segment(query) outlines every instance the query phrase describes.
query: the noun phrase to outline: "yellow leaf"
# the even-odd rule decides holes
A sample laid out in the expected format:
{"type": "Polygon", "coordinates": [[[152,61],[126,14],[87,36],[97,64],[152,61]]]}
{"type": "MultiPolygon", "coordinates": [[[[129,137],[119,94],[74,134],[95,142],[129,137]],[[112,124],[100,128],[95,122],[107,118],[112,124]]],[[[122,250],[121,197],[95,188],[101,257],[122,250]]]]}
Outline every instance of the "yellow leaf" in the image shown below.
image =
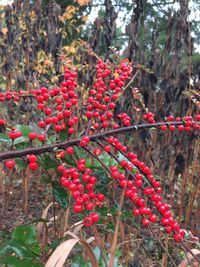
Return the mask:
{"type": "Polygon", "coordinates": [[[36,15],[34,11],[31,11],[30,15],[32,19],[35,19],[36,17],[36,15]]]}
{"type": "Polygon", "coordinates": [[[82,18],[81,18],[83,22],[87,22],[88,20],[88,16],[82,16],[82,18]]]}
{"type": "Polygon", "coordinates": [[[11,85],[14,85],[15,84],[15,80],[13,78],[11,81],[11,85]]]}
{"type": "Polygon", "coordinates": [[[86,5],[90,3],[90,0],[77,0],[78,4],[81,6],[82,6],[86,5]]]}
{"type": "Polygon", "coordinates": [[[68,52],[70,47],[68,46],[64,46],[62,49],[63,51],[68,52]]]}
{"type": "Polygon", "coordinates": [[[59,15],[58,18],[61,22],[64,22],[65,19],[64,18],[62,15],[59,15]]]}
{"type": "Polygon", "coordinates": [[[6,28],[2,28],[1,30],[4,36],[5,35],[6,35],[8,31],[9,30],[5,27],[6,28]]]}
{"type": "Polygon", "coordinates": [[[43,63],[45,66],[52,66],[52,61],[48,59],[45,59],[43,63]]]}
{"type": "Polygon", "coordinates": [[[51,79],[52,84],[53,83],[58,82],[58,76],[53,76],[51,79]]]}

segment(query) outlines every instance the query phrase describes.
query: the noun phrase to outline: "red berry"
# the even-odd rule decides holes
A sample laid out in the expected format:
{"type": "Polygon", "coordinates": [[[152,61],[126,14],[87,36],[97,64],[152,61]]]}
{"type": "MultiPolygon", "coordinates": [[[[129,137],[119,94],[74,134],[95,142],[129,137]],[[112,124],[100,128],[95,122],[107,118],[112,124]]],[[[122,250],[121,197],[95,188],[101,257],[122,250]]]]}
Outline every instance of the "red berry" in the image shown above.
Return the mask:
{"type": "Polygon", "coordinates": [[[150,214],[149,217],[149,221],[155,223],[157,222],[157,219],[155,214],[150,214]]]}
{"type": "Polygon", "coordinates": [[[178,243],[182,241],[183,237],[181,234],[175,234],[174,237],[174,241],[178,243]]]}
{"type": "Polygon", "coordinates": [[[45,110],[45,114],[48,115],[49,115],[53,112],[52,111],[50,108],[46,108],[45,110]]]}
{"type": "Polygon", "coordinates": [[[73,209],[75,213],[77,213],[82,212],[83,208],[82,209],[82,205],[80,205],[76,204],[76,206],[75,204],[73,209]]]}
{"type": "Polygon", "coordinates": [[[59,125],[55,125],[54,130],[58,133],[62,130],[62,126],[58,124],[59,125]]]}
{"type": "Polygon", "coordinates": [[[1,119],[0,119],[0,126],[6,125],[4,124],[6,123],[5,120],[1,119]]]}
{"type": "Polygon", "coordinates": [[[83,222],[84,226],[88,227],[92,226],[93,222],[91,217],[88,216],[84,218],[83,222]]]}
{"type": "Polygon", "coordinates": [[[66,150],[66,152],[70,155],[74,154],[74,148],[70,146],[71,147],[67,147],[66,150]]]}
{"type": "Polygon", "coordinates": [[[160,128],[162,131],[166,131],[167,130],[167,126],[165,125],[161,125],[160,128]]]}
{"type": "Polygon", "coordinates": [[[37,157],[33,154],[29,155],[27,155],[27,160],[28,158],[29,162],[36,162],[37,161],[37,157]]]}
{"type": "Polygon", "coordinates": [[[143,184],[142,180],[137,180],[134,182],[135,186],[140,187],[142,187],[143,184]]]}
{"type": "Polygon", "coordinates": [[[36,139],[37,137],[37,133],[35,132],[30,132],[29,135],[29,139],[32,140],[36,139]]]}
{"type": "Polygon", "coordinates": [[[142,223],[142,225],[146,227],[147,226],[151,223],[150,222],[147,218],[143,218],[142,223]]]}
{"type": "Polygon", "coordinates": [[[98,193],[97,197],[99,201],[103,201],[102,202],[106,199],[105,198],[104,194],[98,193]]]}
{"type": "Polygon", "coordinates": [[[73,134],[74,132],[74,127],[73,129],[72,127],[68,129],[68,134],[73,134]]]}
{"type": "Polygon", "coordinates": [[[142,180],[143,178],[143,176],[141,174],[137,173],[136,172],[135,177],[137,180],[142,180]]]}
{"type": "Polygon", "coordinates": [[[42,135],[38,135],[38,140],[41,142],[45,142],[46,138],[46,136],[41,134],[42,135]]]}
{"type": "Polygon", "coordinates": [[[171,226],[167,226],[164,228],[166,233],[170,234],[172,231],[172,230],[171,226]]]}
{"type": "Polygon", "coordinates": [[[174,121],[174,116],[173,115],[169,115],[166,119],[168,121],[174,121]]]}
{"type": "Polygon", "coordinates": [[[175,125],[170,125],[169,128],[170,131],[174,131],[176,129],[175,125]]]}
{"type": "Polygon", "coordinates": [[[46,124],[44,121],[40,121],[39,120],[38,125],[40,128],[45,128],[46,124]]]}
{"type": "Polygon", "coordinates": [[[93,212],[95,213],[90,214],[90,218],[91,218],[93,223],[97,223],[99,220],[99,214],[97,212],[93,212]]]}
{"type": "Polygon", "coordinates": [[[13,169],[15,166],[15,161],[13,160],[8,160],[5,162],[5,166],[9,169],[13,169]]]}
{"type": "Polygon", "coordinates": [[[140,210],[135,208],[132,212],[133,216],[139,216],[141,214],[140,211],[140,210]]]}
{"type": "Polygon", "coordinates": [[[37,170],[38,168],[38,164],[35,162],[30,162],[29,164],[29,168],[32,170],[37,170]]]}

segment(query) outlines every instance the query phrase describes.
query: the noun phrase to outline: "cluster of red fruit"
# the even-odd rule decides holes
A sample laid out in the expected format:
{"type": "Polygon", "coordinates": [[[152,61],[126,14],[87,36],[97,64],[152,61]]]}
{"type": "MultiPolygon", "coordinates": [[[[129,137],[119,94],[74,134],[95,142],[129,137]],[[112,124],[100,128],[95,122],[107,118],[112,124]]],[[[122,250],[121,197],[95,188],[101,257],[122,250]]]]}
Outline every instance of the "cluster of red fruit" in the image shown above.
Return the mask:
{"type": "Polygon", "coordinates": [[[70,135],[74,133],[74,128],[78,121],[77,117],[72,115],[72,111],[73,107],[77,105],[78,101],[78,94],[74,92],[77,85],[76,81],[77,73],[69,70],[66,67],[64,74],[65,81],[62,82],[60,87],[56,87],[50,90],[44,87],[37,90],[32,91],[32,93],[36,98],[37,103],[37,108],[42,111],[44,115],[44,119],[38,122],[38,126],[44,130],[48,125],[52,125],[55,132],[58,133],[67,128],[70,135]],[[53,102],[54,104],[50,109],[49,104],[52,105],[53,102]]]}
{"type": "MultiPolygon", "coordinates": [[[[200,121],[200,115],[196,115],[194,118],[194,120],[192,116],[185,116],[182,118],[178,117],[176,118],[172,115],[170,115],[164,119],[167,122],[182,122],[182,124],[177,126],[172,124],[173,125],[161,125],[160,128],[163,131],[165,131],[169,129],[170,131],[174,131],[175,130],[191,132],[194,128],[194,130],[200,129],[200,125],[196,123],[199,121],[200,121]]],[[[155,116],[156,115],[148,111],[142,118],[150,123],[154,123],[156,122],[154,118],[155,116]]]]}
{"type": "Polygon", "coordinates": [[[139,160],[136,154],[132,152],[128,152],[128,150],[118,139],[113,137],[109,137],[106,141],[110,144],[108,151],[112,157],[112,146],[116,151],[116,149],[122,153],[126,159],[119,162],[119,166],[121,166],[126,172],[121,172],[118,166],[110,166],[111,177],[116,180],[117,180],[120,186],[125,189],[125,197],[131,201],[136,206],[133,210],[132,214],[135,216],[143,215],[142,224],[143,226],[147,226],[151,223],[155,223],[159,220],[155,213],[153,212],[152,207],[153,209],[157,210],[157,213],[161,215],[160,223],[164,228],[165,232],[174,234],[174,240],[179,243],[183,238],[185,234],[185,230],[181,229],[179,224],[173,219],[172,214],[170,210],[170,206],[165,203],[161,195],[162,191],[160,182],[155,179],[149,167],[139,160]],[[147,203],[149,202],[152,208],[148,208],[147,203]],[[143,185],[148,183],[148,187],[143,185]],[[146,196],[142,199],[141,195],[146,196]]]}
{"type": "MultiPolygon", "coordinates": [[[[132,212],[134,216],[142,215],[142,225],[147,226],[151,223],[155,223],[159,221],[167,233],[173,233],[175,242],[179,242],[183,239],[185,232],[173,218],[169,206],[164,201],[161,195],[162,191],[160,182],[155,179],[151,171],[143,162],[139,161],[137,155],[131,151],[114,137],[109,137],[101,142],[96,142],[101,148],[97,147],[91,152],[97,159],[102,152],[109,154],[111,158],[114,158],[118,164],[108,168],[110,175],[125,191],[125,197],[131,201],[135,206],[132,212]],[[116,154],[116,150],[125,156],[126,160],[119,161],[116,154]],[[161,219],[158,218],[160,213],[161,219]],[[150,203],[150,207],[146,205],[150,203]]],[[[117,102],[123,91],[127,81],[131,78],[132,72],[132,67],[127,61],[123,61],[115,68],[98,59],[95,80],[82,109],[86,112],[81,115],[83,120],[87,125],[86,129],[92,128],[94,132],[103,132],[109,129],[117,129],[122,125],[126,127],[131,126],[131,118],[124,112],[119,114],[114,114],[114,110],[117,102]],[[119,122],[118,124],[115,120],[115,115],[119,122]]],[[[64,80],[59,87],[55,87],[49,90],[45,87],[33,90],[29,93],[36,99],[37,104],[37,108],[42,114],[42,118],[38,123],[39,128],[41,128],[42,134],[38,134],[35,132],[29,132],[29,139],[31,146],[35,139],[44,143],[47,137],[46,135],[50,127],[53,129],[57,136],[63,130],[67,130],[69,135],[74,134],[76,126],[78,129],[78,119],[76,109],[78,104],[77,83],[77,73],[66,68],[64,72],[64,80]]],[[[84,218],[84,225],[89,226],[99,221],[99,214],[95,212],[95,208],[101,206],[105,199],[104,194],[94,192],[97,181],[97,177],[93,176],[90,169],[86,167],[86,161],[82,158],[77,161],[76,167],[72,168],[64,164],[60,164],[58,169],[61,174],[60,183],[64,187],[69,191],[73,198],[74,202],[73,210],[76,213],[84,212],[91,213],[84,218]]],[[[183,118],[174,118],[171,114],[166,119],[164,124],[159,127],[163,131],[168,129],[172,131],[176,129],[188,131],[199,128],[200,115],[195,116],[194,120],[190,115],[183,118]],[[174,125],[169,123],[174,122],[181,122],[181,125],[174,125]]],[[[0,101],[3,102],[9,100],[19,101],[21,97],[28,95],[23,90],[18,93],[14,92],[9,92],[0,94],[0,101]]],[[[87,129],[85,135],[81,137],[77,145],[86,149],[90,150],[90,133],[87,129]]],[[[28,165],[31,170],[38,170],[37,157],[33,154],[27,155],[28,165]]],[[[56,157],[61,160],[65,157],[65,153],[74,156],[74,148],[70,145],[65,151],[61,150],[56,152],[56,157]]],[[[8,134],[9,138],[13,141],[23,135],[21,132],[13,128],[8,134]]],[[[149,111],[142,118],[150,123],[155,123],[155,115],[149,111]]],[[[5,164],[7,168],[11,169],[15,167],[15,160],[7,160],[5,164]]],[[[0,126],[6,126],[6,120],[0,119],[0,126]]]]}
{"type": "MultiPolygon", "coordinates": [[[[29,170],[37,170],[39,166],[37,162],[37,158],[36,155],[32,154],[31,155],[27,155],[27,157],[26,157],[28,161],[29,165],[28,163],[28,167],[31,169],[29,170]]],[[[16,164],[14,160],[12,159],[5,161],[5,166],[9,169],[11,170],[12,169],[16,166],[16,164]]]]}
{"type": "MultiPolygon", "coordinates": [[[[73,212],[78,213],[85,211],[88,212],[94,211],[93,212],[86,216],[83,221],[84,225],[88,227],[95,223],[99,222],[99,214],[96,212],[94,212],[95,208],[101,206],[105,198],[104,194],[100,193],[94,193],[95,186],[97,182],[97,178],[91,174],[91,169],[86,168],[86,159],[79,159],[76,168],[74,167],[67,168],[64,164],[58,165],[58,171],[62,173],[60,180],[61,185],[67,189],[71,194],[74,200],[73,212]]],[[[67,153],[71,155],[74,153],[73,147],[68,147],[66,150],[67,153]]]]}
{"type": "Polygon", "coordinates": [[[29,161],[29,165],[28,165],[31,170],[37,170],[38,168],[37,158],[36,155],[32,154],[31,155],[27,155],[27,160],[29,161]]]}
{"type": "MultiPolygon", "coordinates": [[[[128,62],[124,61],[116,68],[114,72],[110,70],[108,65],[102,61],[100,59],[97,63],[97,71],[96,78],[93,85],[92,89],[89,91],[89,95],[87,99],[87,110],[85,115],[89,119],[91,123],[91,127],[92,127],[96,130],[101,129],[101,128],[105,129],[109,127],[114,128],[114,129],[119,128],[119,124],[114,121],[113,116],[113,111],[116,106],[116,102],[119,98],[123,91],[123,87],[125,86],[126,81],[130,79],[132,72],[132,67],[128,62]],[[114,78],[108,81],[108,77],[114,74],[114,78]]],[[[130,119],[127,114],[124,118],[124,126],[130,126],[130,119]]]]}

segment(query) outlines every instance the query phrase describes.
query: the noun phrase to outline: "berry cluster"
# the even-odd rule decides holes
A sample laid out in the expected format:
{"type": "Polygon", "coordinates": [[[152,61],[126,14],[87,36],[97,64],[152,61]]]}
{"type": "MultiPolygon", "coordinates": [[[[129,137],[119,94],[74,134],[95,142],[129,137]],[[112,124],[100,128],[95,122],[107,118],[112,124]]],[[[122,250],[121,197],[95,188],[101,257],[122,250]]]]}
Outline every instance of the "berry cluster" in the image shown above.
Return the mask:
{"type": "MultiPolygon", "coordinates": [[[[169,205],[165,203],[161,195],[162,191],[160,182],[155,179],[150,168],[140,161],[135,153],[129,151],[128,147],[124,146],[116,137],[112,136],[95,140],[91,136],[98,133],[104,134],[107,131],[114,132],[118,128],[122,126],[127,127],[131,126],[132,120],[124,111],[116,115],[116,104],[126,87],[126,83],[131,77],[133,70],[129,62],[123,61],[116,67],[112,64],[108,64],[98,59],[96,71],[96,76],[93,85],[88,91],[86,99],[80,99],[77,91],[78,85],[77,80],[78,76],[77,73],[66,68],[64,72],[64,80],[59,87],[55,87],[50,89],[43,87],[29,92],[19,91],[19,93],[13,92],[0,93],[0,101],[20,101],[21,98],[30,95],[36,100],[36,108],[40,115],[40,119],[37,124],[41,131],[40,135],[36,131],[32,131],[28,134],[29,142],[32,147],[37,146],[36,140],[44,144],[48,138],[47,134],[55,134],[57,143],[54,148],[59,144],[60,133],[65,130],[67,134],[66,139],[73,139],[77,130],[83,130],[79,137],[74,145],[78,146],[87,152],[102,163],[99,157],[102,153],[106,153],[116,161],[116,165],[108,166],[103,162],[102,166],[105,166],[110,176],[124,191],[125,198],[134,205],[132,213],[135,217],[142,216],[142,226],[147,226],[153,223],[159,222],[167,233],[173,233],[174,241],[179,242],[183,239],[185,232],[174,219],[169,205]],[[123,155],[125,159],[121,161],[117,158],[119,153],[123,155]],[[84,129],[79,129],[79,121],[83,122],[84,129]],[[77,110],[82,111],[81,118],[77,114],[77,110]],[[79,101],[84,105],[80,107],[79,101]]],[[[92,170],[86,167],[86,161],[84,158],[76,159],[73,145],[69,145],[67,142],[54,152],[56,157],[61,163],[58,167],[60,174],[60,183],[71,195],[73,199],[73,209],[74,213],[84,212],[85,216],[84,221],[84,226],[91,226],[99,221],[99,214],[95,211],[96,207],[101,207],[105,200],[104,194],[95,191],[95,187],[98,182],[96,176],[92,175],[92,170]],[[70,167],[61,160],[65,158],[66,154],[71,156],[75,163],[75,167],[70,167]]],[[[199,123],[200,119],[200,114],[194,117],[188,116],[181,118],[174,118],[171,114],[158,126],[163,131],[168,130],[190,131],[200,129],[199,123]]],[[[37,157],[32,152],[26,154],[28,165],[31,170],[37,170],[39,166],[37,161],[37,157]]],[[[12,142],[13,149],[14,140],[22,136],[22,133],[12,127],[8,135],[12,142]]],[[[152,112],[148,112],[142,116],[145,121],[156,126],[155,116],[152,112]]],[[[9,169],[15,168],[15,161],[12,159],[5,161],[5,166],[9,169]]],[[[7,123],[4,119],[0,118],[0,127],[8,127],[7,123]]]]}
{"type": "Polygon", "coordinates": [[[31,170],[37,170],[38,168],[37,157],[33,154],[29,155],[27,155],[27,160],[29,161],[29,165],[28,165],[31,170]]]}
{"type": "MultiPolygon", "coordinates": [[[[67,168],[64,164],[58,165],[58,170],[62,175],[60,179],[61,185],[69,191],[74,199],[74,203],[73,210],[75,213],[86,212],[92,212],[84,218],[83,222],[85,226],[90,226],[94,223],[97,223],[99,219],[99,214],[93,210],[97,207],[100,207],[105,199],[104,194],[100,193],[95,193],[95,186],[97,182],[97,178],[92,175],[91,169],[86,168],[86,159],[79,159],[76,168],[71,167],[67,168]]],[[[73,147],[69,147],[65,150],[68,154],[73,155],[74,151],[73,147]]]]}
{"type": "MultiPolygon", "coordinates": [[[[62,82],[60,87],[56,87],[50,90],[44,87],[37,90],[32,91],[32,93],[35,97],[37,102],[37,108],[44,113],[44,119],[38,122],[38,126],[43,129],[46,129],[47,126],[53,126],[54,131],[58,134],[63,130],[67,129],[69,135],[74,134],[74,128],[78,121],[77,117],[72,115],[72,111],[73,107],[77,105],[78,101],[78,94],[74,92],[77,85],[76,81],[77,73],[70,70],[66,68],[64,74],[64,81],[62,82]],[[52,107],[52,102],[54,104],[52,107]]],[[[44,137],[38,136],[38,139],[42,142],[44,142],[46,138],[44,137]]]]}
{"type": "MultiPolygon", "coordinates": [[[[96,80],[94,81],[93,88],[89,91],[89,95],[87,99],[87,110],[85,115],[90,121],[92,126],[95,130],[106,129],[110,127],[115,129],[120,127],[114,120],[114,116],[113,112],[116,106],[116,102],[119,98],[123,91],[123,87],[125,86],[125,82],[131,78],[132,68],[129,63],[125,61],[120,64],[116,69],[114,73],[109,69],[109,66],[100,59],[97,63],[97,71],[96,80]],[[115,78],[107,80],[113,74],[115,78]]],[[[130,126],[130,119],[127,114],[124,118],[123,116],[124,124],[126,126],[130,126]]]]}
{"type": "Polygon", "coordinates": [[[173,232],[175,241],[179,242],[184,238],[185,232],[180,226],[174,219],[169,205],[165,203],[161,195],[162,191],[160,182],[155,179],[150,168],[140,161],[135,153],[128,151],[128,149],[122,145],[118,139],[113,137],[109,137],[106,141],[110,144],[108,153],[112,156],[112,150],[116,149],[125,156],[128,160],[118,161],[119,165],[126,171],[121,173],[118,166],[111,166],[110,169],[112,178],[118,181],[120,187],[125,188],[125,197],[131,201],[135,206],[132,212],[133,216],[137,216],[141,215],[143,217],[142,222],[142,226],[147,226],[151,223],[156,223],[159,219],[153,211],[153,208],[161,217],[160,222],[164,229],[167,234],[173,232]],[[149,202],[150,207],[146,206],[149,202]],[[149,186],[145,186],[146,183],[149,186]],[[143,195],[145,197],[140,197],[143,195]]]}

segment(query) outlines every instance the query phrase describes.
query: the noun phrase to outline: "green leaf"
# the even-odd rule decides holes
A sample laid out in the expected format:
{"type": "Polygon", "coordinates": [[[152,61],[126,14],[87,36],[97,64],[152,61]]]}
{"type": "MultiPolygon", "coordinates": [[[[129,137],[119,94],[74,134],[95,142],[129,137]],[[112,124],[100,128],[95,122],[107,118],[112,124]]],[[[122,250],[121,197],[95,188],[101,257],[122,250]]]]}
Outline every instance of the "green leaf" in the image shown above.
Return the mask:
{"type": "Polygon", "coordinates": [[[14,145],[16,145],[26,143],[29,141],[29,138],[25,136],[22,136],[14,140],[14,145]]]}
{"type": "Polygon", "coordinates": [[[57,202],[59,202],[59,204],[60,204],[62,208],[67,208],[68,206],[68,197],[67,193],[65,189],[60,187],[59,185],[54,185],[53,188],[53,194],[57,202]]]}
{"type": "Polygon", "coordinates": [[[87,261],[84,259],[82,255],[76,255],[76,256],[71,265],[71,267],[81,267],[79,266],[84,267],[88,267],[92,265],[87,261]]]}
{"type": "Polygon", "coordinates": [[[0,143],[7,143],[11,144],[12,142],[10,138],[8,136],[1,133],[0,134],[0,143]]]}
{"type": "Polygon", "coordinates": [[[107,216],[108,210],[106,207],[102,206],[103,207],[97,208],[97,210],[100,214],[100,217],[105,216],[107,216]]]}
{"type": "Polygon", "coordinates": [[[34,259],[21,259],[15,256],[3,256],[5,257],[0,257],[0,263],[2,267],[28,267],[26,266],[31,267],[43,267],[43,265],[34,259]]]}
{"type": "Polygon", "coordinates": [[[115,225],[111,222],[109,222],[106,227],[106,231],[107,229],[109,231],[110,229],[112,233],[113,232],[115,231],[115,225]]]}
{"type": "Polygon", "coordinates": [[[45,157],[39,159],[39,163],[43,166],[43,168],[47,170],[48,169],[57,169],[58,165],[58,163],[55,159],[50,157],[51,156],[46,155],[45,157]]]}
{"type": "Polygon", "coordinates": [[[16,228],[13,232],[12,237],[17,240],[19,240],[23,242],[31,245],[32,244],[36,242],[36,234],[35,227],[32,225],[24,225],[26,226],[21,226],[16,228]]]}
{"type": "Polygon", "coordinates": [[[19,158],[15,159],[15,160],[18,172],[19,171],[27,168],[28,164],[28,162],[24,159],[19,158]]]}
{"type": "Polygon", "coordinates": [[[59,139],[60,141],[64,141],[68,139],[68,129],[64,129],[66,130],[62,130],[59,134],[59,139]]]}
{"type": "Polygon", "coordinates": [[[49,247],[53,249],[54,250],[57,248],[60,243],[60,240],[58,239],[54,239],[50,245],[49,247]]]}
{"type": "Polygon", "coordinates": [[[29,127],[30,130],[36,132],[38,134],[43,134],[44,132],[44,130],[39,127],[35,124],[30,124],[29,127]]]}
{"type": "Polygon", "coordinates": [[[17,256],[26,258],[28,259],[37,258],[38,256],[34,253],[27,247],[26,247],[24,243],[19,240],[16,240],[12,239],[8,241],[7,240],[6,244],[1,244],[0,249],[0,255],[2,255],[2,256],[11,254],[15,253],[17,256]]]}
{"type": "Polygon", "coordinates": [[[28,126],[22,125],[18,125],[14,128],[16,128],[16,130],[18,130],[22,132],[23,137],[28,137],[28,136],[31,131],[30,127],[28,126]]]}
{"type": "Polygon", "coordinates": [[[30,250],[34,253],[39,255],[40,253],[40,249],[39,244],[37,240],[35,226],[33,225],[24,225],[26,226],[22,226],[18,227],[14,230],[12,235],[13,239],[20,241],[26,245],[29,249],[30,250]]]}

